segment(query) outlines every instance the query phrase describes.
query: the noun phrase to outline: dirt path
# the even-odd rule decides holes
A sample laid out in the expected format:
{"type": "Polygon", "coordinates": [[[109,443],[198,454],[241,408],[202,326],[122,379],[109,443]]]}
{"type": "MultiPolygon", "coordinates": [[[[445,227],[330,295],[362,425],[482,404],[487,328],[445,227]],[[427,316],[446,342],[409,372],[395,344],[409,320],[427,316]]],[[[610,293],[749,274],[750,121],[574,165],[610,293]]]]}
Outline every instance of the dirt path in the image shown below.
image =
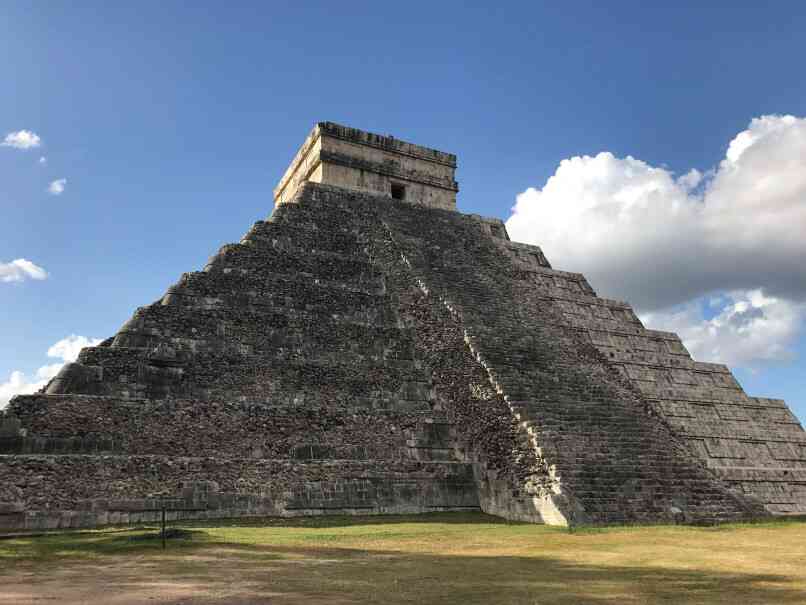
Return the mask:
{"type": "Polygon", "coordinates": [[[332,560],[307,560],[303,563],[292,561],[275,562],[269,565],[235,556],[228,548],[213,548],[201,555],[167,556],[163,557],[141,556],[110,564],[73,561],[57,563],[58,567],[43,574],[40,565],[28,563],[16,564],[13,570],[6,569],[0,581],[0,605],[22,605],[42,603],[116,605],[139,605],[145,603],[157,605],[307,605],[326,602],[341,605],[355,602],[338,595],[318,593],[306,594],[273,590],[270,585],[288,574],[278,568],[333,564],[332,560]]]}

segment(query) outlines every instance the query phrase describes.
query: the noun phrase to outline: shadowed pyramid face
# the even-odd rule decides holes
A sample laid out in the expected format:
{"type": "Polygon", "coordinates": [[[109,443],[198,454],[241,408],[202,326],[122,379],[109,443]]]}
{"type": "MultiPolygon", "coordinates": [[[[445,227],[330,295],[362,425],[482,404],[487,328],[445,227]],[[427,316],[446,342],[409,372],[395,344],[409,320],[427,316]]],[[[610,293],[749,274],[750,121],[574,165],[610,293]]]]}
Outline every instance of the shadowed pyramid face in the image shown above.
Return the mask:
{"type": "MultiPolygon", "coordinates": [[[[281,184],[273,217],[255,224],[239,243],[223,246],[202,271],[186,273],[159,301],[139,309],[114,337],[85,350],[48,385],[46,393],[14,398],[0,431],[0,486],[0,513],[0,524],[10,527],[78,526],[152,520],[155,494],[170,496],[180,518],[482,509],[512,519],[559,524],[721,520],[806,510],[804,432],[782,401],[747,397],[725,366],[694,362],[675,335],[645,329],[627,304],[598,298],[583,276],[553,269],[538,247],[510,242],[502,221],[459,213],[439,195],[455,191],[427,183],[422,171],[401,169],[415,152],[409,143],[321,123],[305,144],[312,149],[327,139],[402,157],[395,169],[329,173],[388,185],[388,191],[295,178],[309,157],[314,174],[327,175],[327,153],[298,155],[281,184]]],[[[439,160],[454,157],[427,149],[439,160]]]]}

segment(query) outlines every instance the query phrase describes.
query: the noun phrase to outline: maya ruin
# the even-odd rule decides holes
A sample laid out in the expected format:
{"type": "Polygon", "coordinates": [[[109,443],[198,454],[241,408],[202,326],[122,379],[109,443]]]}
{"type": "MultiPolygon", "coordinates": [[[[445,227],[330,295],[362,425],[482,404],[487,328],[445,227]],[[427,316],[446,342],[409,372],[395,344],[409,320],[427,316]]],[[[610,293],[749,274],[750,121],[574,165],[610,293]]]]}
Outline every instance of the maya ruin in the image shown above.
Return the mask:
{"type": "Polygon", "coordinates": [[[554,269],[538,247],[510,241],[502,220],[457,212],[454,155],[327,122],[315,125],[275,190],[275,207],[269,219],[256,222],[238,243],[223,246],[201,271],[187,272],[156,301],[138,309],[119,331],[96,347],[87,348],[38,394],[15,397],[0,418],[0,529],[63,528],[152,521],[167,499],[173,519],[480,510],[514,520],[563,525],[675,522],[706,523],[806,512],[806,433],[783,401],[747,396],[726,366],[693,361],[677,335],[645,328],[628,304],[598,297],[582,275],[554,269]]]}

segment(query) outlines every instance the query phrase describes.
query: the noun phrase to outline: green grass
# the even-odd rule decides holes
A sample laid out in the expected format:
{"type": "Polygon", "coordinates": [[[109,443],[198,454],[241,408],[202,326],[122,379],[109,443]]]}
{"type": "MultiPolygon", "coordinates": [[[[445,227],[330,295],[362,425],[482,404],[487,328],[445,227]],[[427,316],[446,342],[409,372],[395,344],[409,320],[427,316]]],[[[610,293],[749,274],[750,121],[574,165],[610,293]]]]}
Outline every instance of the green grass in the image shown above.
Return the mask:
{"type": "Polygon", "coordinates": [[[676,526],[566,529],[505,522],[487,515],[454,513],[404,517],[334,517],[181,524],[188,537],[169,541],[165,552],[154,529],[109,529],[0,540],[0,604],[59,598],[59,602],[182,603],[443,603],[449,604],[514,603],[728,603],[735,605],[786,603],[806,603],[806,522],[799,520],[712,527],[676,526]]]}

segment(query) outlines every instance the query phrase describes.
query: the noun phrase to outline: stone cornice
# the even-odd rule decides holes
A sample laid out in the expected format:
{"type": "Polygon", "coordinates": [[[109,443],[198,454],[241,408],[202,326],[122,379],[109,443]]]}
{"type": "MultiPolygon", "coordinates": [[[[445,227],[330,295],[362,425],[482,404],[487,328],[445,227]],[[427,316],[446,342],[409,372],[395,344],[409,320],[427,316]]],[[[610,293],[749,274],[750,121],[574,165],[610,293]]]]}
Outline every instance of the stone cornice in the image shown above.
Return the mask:
{"type": "Polygon", "coordinates": [[[453,154],[406,142],[391,136],[384,136],[348,127],[331,122],[319,122],[317,126],[321,134],[356,144],[375,148],[406,156],[447,166],[456,169],[456,156],[453,154]]]}
{"type": "Polygon", "coordinates": [[[392,164],[383,164],[334,152],[322,150],[319,157],[321,163],[322,162],[352,168],[396,178],[402,180],[419,183],[456,192],[458,188],[458,183],[450,179],[438,179],[416,171],[407,171],[401,170],[392,164]]]}

